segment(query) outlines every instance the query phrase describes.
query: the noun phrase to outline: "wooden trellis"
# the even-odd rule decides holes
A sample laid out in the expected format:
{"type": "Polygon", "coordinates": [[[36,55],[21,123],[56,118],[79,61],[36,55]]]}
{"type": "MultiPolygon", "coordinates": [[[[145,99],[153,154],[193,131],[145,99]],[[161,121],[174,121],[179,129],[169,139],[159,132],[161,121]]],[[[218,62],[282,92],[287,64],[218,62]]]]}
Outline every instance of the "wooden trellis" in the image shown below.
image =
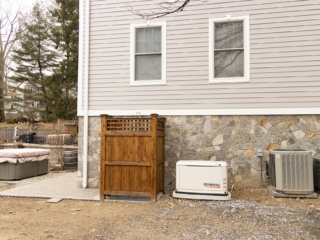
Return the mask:
{"type": "Polygon", "coordinates": [[[101,115],[101,151],[100,186],[100,199],[103,200],[107,195],[150,196],[152,201],[156,201],[158,194],[164,190],[164,166],[165,118],[158,118],[158,114],[151,114],[151,118],[125,118],[114,117],[106,115],[101,115]]]}

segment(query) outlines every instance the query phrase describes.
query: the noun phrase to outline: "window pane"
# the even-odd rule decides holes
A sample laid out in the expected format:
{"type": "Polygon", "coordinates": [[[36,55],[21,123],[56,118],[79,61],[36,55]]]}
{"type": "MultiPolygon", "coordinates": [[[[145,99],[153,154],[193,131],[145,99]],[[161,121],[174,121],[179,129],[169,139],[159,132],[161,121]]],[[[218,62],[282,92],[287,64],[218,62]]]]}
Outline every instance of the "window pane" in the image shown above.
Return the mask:
{"type": "Polygon", "coordinates": [[[244,77],[244,51],[220,51],[214,53],[214,72],[215,78],[220,78],[239,77],[244,77]]]}
{"type": "Polygon", "coordinates": [[[161,52],[161,27],[156,27],[158,28],[153,28],[153,52],[161,52]]]}
{"type": "Polygon", "coordinates": [[[160,80],[161,78],[161,56],[160,54],[156,54],[154,55],[144,55],[136,56],[135,59],[135,80],[160,80]]]}
{"type": "Polygon", "coordinates": [[[243,23],[244,22],[241,21],[237,22],[231,22],[215,23],[215,49],[222,49],[239,48],[243,48],[243,23]]]}
{"type": "Polygon", "coordinates": [[[226,22],[228,23],[215,23],[215,49],[221,49],[230,48],[230,39],[229,39],[231,31],[231,22],[226,22]]]}
{"type": "Polygon", "coordinates": [[[145,53],[149,53],[152,52],[153,40],[153,28],[146,28],[145,31],[145,53]]]}
{"type": "Polygon", "coordinates": [[[145,45],[144,40],[145,38],[144,34],[145,36],[145,29],[143,28],[137,28],[136,31],[136,53],[141,53],[145,52],[145,45]]]}
{"type": "Polygon", "coordinates": [[[242,21],[240,22],[234,22],[233,25],[233,48],[242,48],[244,47],[243,36],[243,23],[242,21]]]}
{"type": "Polygon", "coordinates": [[[145,51],[145,45],[144,41],[137,41],[136,44],[136,53],[144,53],[145,51]]]}
{"type": "Polygon", "coordinates": [[[137,28],[136,31],[136,41],[144,41],[144,37],[145,39],[144,34],[144,30],[146,29],[142,28],[137,28]]]}
{"type": "Polygon", "coordinates": [[[144,53],[161,52],[161,27],[156,27],[154,28],[137,28],[136,31],[136,53],[144,53]]]}

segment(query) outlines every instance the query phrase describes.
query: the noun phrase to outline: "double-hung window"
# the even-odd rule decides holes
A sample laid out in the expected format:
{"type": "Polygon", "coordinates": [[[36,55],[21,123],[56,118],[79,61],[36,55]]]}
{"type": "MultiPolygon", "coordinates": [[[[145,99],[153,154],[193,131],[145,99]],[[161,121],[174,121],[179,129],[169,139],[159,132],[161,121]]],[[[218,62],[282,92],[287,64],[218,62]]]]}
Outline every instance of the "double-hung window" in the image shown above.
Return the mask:
{"type": "Polygon", "coordinates": [[[245,82],[250,81],[250,56],[249,33],[249,16],[234,17],[228,16],[226,18],[210,19],[209,22],[209,83],[224,82],[245,82]]]}
{"type": "Polygon", "coordinates": [[[155,23],[150,25],[142,24],[131,24],[131,46],[130,81],[130,85],[141,85],[164,84],[166,83],[166,27],[165,23],[155,23]]]}

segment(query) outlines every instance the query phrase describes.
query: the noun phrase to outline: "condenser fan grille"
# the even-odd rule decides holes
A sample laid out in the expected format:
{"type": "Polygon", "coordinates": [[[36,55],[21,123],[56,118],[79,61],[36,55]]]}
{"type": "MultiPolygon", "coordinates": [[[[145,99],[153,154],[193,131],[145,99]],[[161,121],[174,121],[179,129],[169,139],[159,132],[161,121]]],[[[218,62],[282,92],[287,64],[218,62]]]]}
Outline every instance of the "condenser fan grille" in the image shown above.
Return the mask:
{"type": "Polygon", "coordinates": [[[282,165],[283,185],[283,190],[287,190],[304,191],[305,189],[309,189],[310,183],[310,166],[310,161],[307,154],[286,154],[281,156],[282,165]]]}

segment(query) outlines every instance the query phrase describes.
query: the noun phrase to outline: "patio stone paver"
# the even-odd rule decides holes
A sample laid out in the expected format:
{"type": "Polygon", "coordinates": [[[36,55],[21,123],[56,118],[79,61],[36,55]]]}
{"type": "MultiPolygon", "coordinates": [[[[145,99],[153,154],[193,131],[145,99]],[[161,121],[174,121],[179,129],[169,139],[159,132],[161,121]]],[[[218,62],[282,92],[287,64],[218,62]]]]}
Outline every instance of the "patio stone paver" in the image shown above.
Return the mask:
{"type": "Polygon", "coordinates": [[[84,189],[82,188],[77,188],[77,172],[69,173],[58,177],[45,180],[27,185],[14,188],[0,192],[0,196],[26,197],[56,198],[68,199],[91,200],[99,200],[99,189],[93,188],[84,189]]]}

